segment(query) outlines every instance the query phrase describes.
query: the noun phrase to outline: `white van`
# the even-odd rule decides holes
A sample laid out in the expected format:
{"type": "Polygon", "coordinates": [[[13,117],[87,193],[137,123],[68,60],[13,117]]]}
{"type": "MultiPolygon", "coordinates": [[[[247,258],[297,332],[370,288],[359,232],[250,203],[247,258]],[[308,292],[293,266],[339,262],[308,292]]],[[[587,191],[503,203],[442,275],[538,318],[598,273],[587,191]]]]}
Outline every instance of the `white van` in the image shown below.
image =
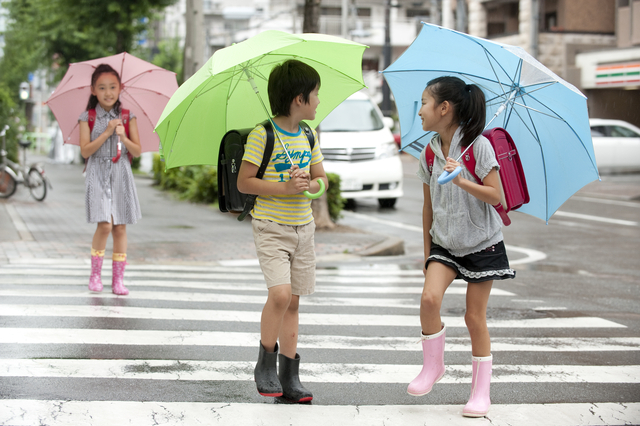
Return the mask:
{"type": "Polygon", "coordinates": [[[379,109],[365,93],[357,92],[338,106],[320,123],[319,130],[320,145],[324,158],[323,166],[326,172],[338,174],[341,179],[341,194],[345,199],[377,198],[381,207],[393,207],[397,199],[403,195],[403,170],[396,143],[389,127],[394,122],[389,118],[383,117],[379,109]]]}

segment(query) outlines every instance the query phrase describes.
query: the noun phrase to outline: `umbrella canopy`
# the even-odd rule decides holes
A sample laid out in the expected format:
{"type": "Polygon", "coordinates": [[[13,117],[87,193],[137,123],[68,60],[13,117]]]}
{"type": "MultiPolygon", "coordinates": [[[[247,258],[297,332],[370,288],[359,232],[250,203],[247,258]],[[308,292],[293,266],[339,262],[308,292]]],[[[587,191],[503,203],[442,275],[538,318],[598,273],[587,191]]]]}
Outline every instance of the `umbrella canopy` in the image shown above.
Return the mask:
{"type": "Polygon", "coordinates": [[[81,113],[85,111],[91,92],[91,76],[99,64],[108,64],[119,73],[122,84],[120,99],[122,108],[129,109],[136,117],[143,152],[158,150],[159,138],[154,132],[154,128],[165,106],[172,95],[178,88],[175,73],[164,69],[147,62],[125,52],[115,55],[83,62],[69,64],[69,69],[55,90],[46,102],[55,116],[61,128],[65,143],[79,145],[79,128],[78,119],[81,113]]]}
{"type": "Polygon", "coordinates": [[[178,89],[165,108],[156,128],[161,140],[161,151],[167,168],[188,165],[206,164],[217,165],[218,149],[222,137],[228,130],[249,128],[269,118],[267,88],[268,78],[274,66],[290,59],[296,59],[313,67],[321,77],[320,100],[315,120],[308,123],[313,128],[339,104],[353,93],[364,87],[362,72],[362,55],[366,46],[341,38],[320,34],[291,34],[270,29],[247,40],[217,51],[197,72],[178,89]],[[251,82],[255,83],[259,94],[254,91],[251,82]]]}
{"type": "Polygon", "coordinates": [[[383,74],[391,89],[399,112],[402,149],[417,158],[431,138],[430,132],[424,132],[418,113],[421,106],[421,95],[429,80],[442,76],[457,76],[469,84],[476,84],[484,91],[487,101],[487,122],[494,120],[491,127],[503,127],[510,133],[518,148],[526,178],[531,201],[517,210],[547,221],[554,212],[572,195],[586,184],[599,178],[590,132],[586,98],[579,90],[553,73],[521,48],[493,42],[423,22],[423,27],[419,35],[401,57],[386,69],[383,74]]]}

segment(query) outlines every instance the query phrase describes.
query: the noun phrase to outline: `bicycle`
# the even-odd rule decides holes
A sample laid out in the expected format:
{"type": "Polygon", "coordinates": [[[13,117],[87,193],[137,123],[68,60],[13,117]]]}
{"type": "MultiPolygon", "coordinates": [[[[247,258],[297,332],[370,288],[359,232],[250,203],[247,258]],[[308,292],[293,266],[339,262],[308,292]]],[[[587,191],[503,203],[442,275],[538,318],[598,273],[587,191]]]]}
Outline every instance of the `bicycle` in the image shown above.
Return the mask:
{"type": "Polygon", "coordinates": [[[7,198],[14,194],[17,188],[17,185],[21,183],[28,187],[33,198],[38,201],[43,201],[47,193],[47,188],[52,189],[52,186],[43,168],[40,163],[34,163],[27,167],[26,156],[26,150],[31,145],[31,141],[17,141],[23,150],[23,166],[12,161],[7,158],[6,143],[6,133],[9,128],[6,124],[0,133],[2,140],[2,147],[0,150],[0,198],[7,198]]]}

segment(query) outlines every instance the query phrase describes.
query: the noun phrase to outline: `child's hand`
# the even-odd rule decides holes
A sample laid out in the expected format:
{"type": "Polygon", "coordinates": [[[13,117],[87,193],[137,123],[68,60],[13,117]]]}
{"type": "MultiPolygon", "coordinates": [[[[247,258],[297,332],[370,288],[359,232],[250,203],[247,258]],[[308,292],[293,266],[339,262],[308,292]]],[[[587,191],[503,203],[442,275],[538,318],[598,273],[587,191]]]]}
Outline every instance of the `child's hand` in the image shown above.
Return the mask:
{"type": "Polygon", "coordinates": [[[114,131],[115,131],[118,126],[122,126],[122,120],[120,119],[112,119],[114,120],[110,120],[108,124],[107,129],[111,135],[114,131]]]}
{"type": "MultiPolygon", "coordinates": [[[[452,173],[456,168],[460,166],[460,163],[449,157],[447,157],[447,159],[446,163],[444,167],[444,170],[450,173],[452,173]]],[[[456,184],[457,186],[460,181],[461,177],[459,173],[455,178],[452,179],[452,183],[456,184]]]]}
{"type": "Polygon", "coordinates": [[[298,165],[293,165],[289,171],[290,176],[289,185],[292,193],[296,194],[310,189],[310,174],[300,169],[298,165]]]}
{"type": "Polygon", "coordinates": [[[121,124],[120,124],[116,126],[115,131],[118,136],[122,139],[125,137],[126,137],[126,132],[124,126],[121,124]]]}

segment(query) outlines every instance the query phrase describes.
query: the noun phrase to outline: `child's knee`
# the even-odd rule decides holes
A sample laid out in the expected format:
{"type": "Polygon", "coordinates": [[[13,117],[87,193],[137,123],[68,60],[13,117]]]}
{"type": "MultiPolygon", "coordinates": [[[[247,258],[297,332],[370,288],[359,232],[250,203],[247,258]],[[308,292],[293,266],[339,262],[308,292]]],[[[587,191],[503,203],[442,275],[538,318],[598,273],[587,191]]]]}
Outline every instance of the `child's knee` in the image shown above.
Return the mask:
{"type": "Polygon", "coordinates": [[[102,234],[104,235],[108,235],[112,230],[112,224],[108,222],[99,222],[97,226],[97,232],[102,234]]]}
{"type": "Polygon", "coordinates": [[[276,309],[285,311],[284,310],[288,309],[291,303],[292,297],[291,290],[290,286],[284,285],[278,285],[280,286],[270,287],[269,292],[268,301],[270,301],[276,309]]]}
{"type": "Polygon", "coordinates": [[[464,317],[465,323],[468,329],[472,331],[483,329],[487,327],[486,322],[486,314],[478,312],[472,311],[467,310],[464,317]]]}
{"type": "Polygon", "coordinates": [[[434,309],[439,310],[442,302],[442,297],[438,295],[428,292],[423,291],[421,298],[421,307],[428,309],[434,309]]]}
{"type": "Polygon", "coordinates": [[[114,225],[112,228],[112,234],[117,237],[126,235],[126,225],[114,225]]]}

